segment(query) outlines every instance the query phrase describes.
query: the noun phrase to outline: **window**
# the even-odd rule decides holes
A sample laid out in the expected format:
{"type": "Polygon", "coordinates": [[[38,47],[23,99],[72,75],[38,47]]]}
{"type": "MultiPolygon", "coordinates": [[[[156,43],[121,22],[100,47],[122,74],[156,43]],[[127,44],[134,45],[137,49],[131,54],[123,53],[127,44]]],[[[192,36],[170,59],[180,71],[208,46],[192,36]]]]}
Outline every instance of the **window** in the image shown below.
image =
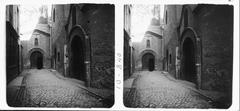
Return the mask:
{"type": "Polygon", "coordinates": [[[72,15],[72,24],[75,25],[76,25],[76,8],[77,7],[73,6],[72,15]]]}
{"type": "Polygon", "coordinates": [[[57,51],[55,47],[54,49],[54,63],[56,63],[57,53],[57,51]]]}
{"type": "Polygon", "coordinates": [[[60,62],[60,52],[58,52],[58,62],[60,62]]]}
{"type": "Polygon", "coordinates": [[[131,15],[131,10],[129,8],[128,11],[129,15],[131,15]]]}
{"type": "Polygon", "coordinates": [[[38,38],[35,38],[34,45],[37,46],[38,46],[38,38]]]}
{"type": "Polygon", "coordinates": [[[14,16],[13,11],[13,5],[10,5],[9,8],[9,20],[12,25],[13,23],[13,14],[14,16]]]}
{"type": "Polygon", "coordinates": [[[167,10],[166,12],[165,21],[167,25],[167,19],[168,19],[167,15],[168,17],[167,10]]]}
{"type": "Polygon", "coordinates": [[[150,40],[145,41],[147,42],[146,45],[147,48],[150,48],[150,40]]]}
{"type": "Polygon", "coordinates": [[[55,8],[53,11],[53,22],[55,22],[55,8]]]}
{"type": "Polygon", "coordinates": [[[171,58],[172,59],[171,53],[169,56],[169,61],[170,65],[172,62],[171,58]]]}
{"type": "Polygon", "coordinates": [[[166,51],[166,60],[165,58],[166,63],[166,67],[165,67],[168,72],[169,59],[169,55],[168,57],[169,53],[168,48],[166,51]]]}
{"type": "Polygon", "coordinates": [[[184,17],[184,27],[187,27],[188,25],[188,12],[189,11],[185,10],[184,17]]]}

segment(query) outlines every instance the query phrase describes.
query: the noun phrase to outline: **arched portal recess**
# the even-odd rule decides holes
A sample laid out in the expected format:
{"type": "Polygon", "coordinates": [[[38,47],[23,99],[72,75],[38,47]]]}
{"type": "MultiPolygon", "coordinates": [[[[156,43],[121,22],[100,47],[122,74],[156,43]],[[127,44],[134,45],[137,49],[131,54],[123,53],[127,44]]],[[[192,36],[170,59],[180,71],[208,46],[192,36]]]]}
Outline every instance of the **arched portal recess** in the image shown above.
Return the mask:
{"type": "Polygon", "coordinates": [[[195,54],[195,48],[194,43],[191,38],[186,38],[183,43],[182,48],[183,53],[182,62],[183,67],[182,70],[183,71],[182,74],[182,79],[195,83],[197,83],[197,75],[196,68],[195,63],[196,65],[195,54]]]}
{"type": "Polygon", "coordinates": [[[73,77],[83,81],[86,81],[86,67],[84,61],[85,63],[85,51],[84,44],[85,44],[83,40],[82,40],[80,36],[74,36],[71,43],[71,64],[70,62],[71,67],[70,72],[73,77]]]}
{"type": "Polygon", "coordinates": [[[90,81],[91,67],[90,69],[91,62],[90,60],[91,56],[90,45],[90,41],[88,36],[84,30],[80,25],[75,25],[71,30],[69,34],[68,50],[69,60],[69,71],[68,71],[70,76],[79,80],[83,81],[86,86],[90,86],[90,81]]]}
{"type": "Polygon", "coordinates": [[[43,68],[43,54],[39,51],[35,51],[31,53],[30,60],[31,68],[36,68],[40,69],[43,68]]]}
{"type": "Polygon", "coordinates": [[[149,53],[145,53],[142,57],[142,69],[145,70],[153,71],[155,68],[155,56],[153,54],[149,53]]]}

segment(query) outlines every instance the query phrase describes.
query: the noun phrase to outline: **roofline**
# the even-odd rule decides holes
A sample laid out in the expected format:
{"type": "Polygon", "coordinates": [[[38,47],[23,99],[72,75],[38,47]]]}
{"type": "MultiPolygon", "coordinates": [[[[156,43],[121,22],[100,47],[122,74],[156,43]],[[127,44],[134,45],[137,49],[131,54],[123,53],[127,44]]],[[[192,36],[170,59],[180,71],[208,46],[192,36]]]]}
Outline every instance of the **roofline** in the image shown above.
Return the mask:
{"type": "Polygon", "coordinates": [[[33,33],[34,32],[36,31],[48,36],[50,36],[50,33],[47,33],[38,29],[34,29],[33,33]]]}
{"type": "Polygon", "coordinates": [[[151,31],[146,31],[145,35],[148,34],[152,35],[156,37],[160,37],[158,38],[162,39],[162,35],[160,35],[151,31]]]}

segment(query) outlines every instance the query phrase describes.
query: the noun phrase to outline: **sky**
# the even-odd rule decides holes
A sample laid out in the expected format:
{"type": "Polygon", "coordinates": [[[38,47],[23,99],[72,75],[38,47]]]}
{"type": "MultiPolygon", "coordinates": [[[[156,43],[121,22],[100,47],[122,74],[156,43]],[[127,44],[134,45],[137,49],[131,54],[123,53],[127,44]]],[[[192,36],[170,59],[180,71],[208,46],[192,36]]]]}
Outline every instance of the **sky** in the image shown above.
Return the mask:
{"type": "MultiPolygon", "coordinates": [[[[147,30],[147,29],[150,24],[151,20],[153,17],[152,10],[154,6],[152,5],[148,5],[136,4],[138,5],[133,5],[132,10],[132,16],[131,23],[132,21],[131,27],[131,31],[132,41],[135,42],[141,42],[142,38],[143,40],[144,35],[147,30]]],[[[161,7],[161,12],[163,11],[163,4],[161,7]]],[[[163,13],[161,13],[160,12],[160,16],[163,17],[163,13]]]]}
{"type": "MultiPolygon", "coordinates": [[[[151,20],[153,17],[152,11],[153,5],[148,5],[136,4],[138,5],[133,5],[132,12],[132,34],[131,34],[133,43],[134,42],[140,42],[144,36],[145,33],[149,25],[151,20]]],[[[33,4],[35,5],[21,5],[20,8],[20,40],[29,40],[36,25],[40,16],[39,8],[43,5],[39,5],[33,4]]],[[[50,18],[51,11],[51,7],[49,4],[48,9],[48,14],[50,18]]],[[[160,16],[163,17],[163,5],[161,5],[161,11],[160,16]]]]}
{"type": "Polygon", "coordinates": [[[160,5],[160,18],[163,19],[164,15],[164,5],[160,5]]]}
{"type": "MultiPolygon", "coordinates": [[[[36,4],[32,5],[20,5],[20,40],[29,40],[36,25],[37,25],[38,19],[40,17],[40,13],[39,8],[43,5],[39,5],[36,4]]],[[[49,11],[48,9],[48,14],[50,14],[49,11]]]]}
{"type": "Polygon", "coordinates": [[[133,5],[132,10],[132,21],[131,19],[132,25],[132,31],[131,29],[132,37],[132,41],[135,42],[140,42],[144,36],[144,32],[145,33],[147,29],[149,24],[150,24],[150,21],[153,16],[151,11],[153,7],[153,5],[141,5],[137,4],[139,5],[133,5]]]}

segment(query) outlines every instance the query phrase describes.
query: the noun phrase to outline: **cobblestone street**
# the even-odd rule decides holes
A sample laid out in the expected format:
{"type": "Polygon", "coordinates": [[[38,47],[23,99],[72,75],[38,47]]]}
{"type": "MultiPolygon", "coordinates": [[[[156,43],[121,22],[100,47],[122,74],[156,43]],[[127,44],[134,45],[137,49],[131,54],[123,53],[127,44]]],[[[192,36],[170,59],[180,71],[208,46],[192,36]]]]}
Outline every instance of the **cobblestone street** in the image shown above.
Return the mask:
{"type": "Polygon", "coordinates": [[[8,98],[7,96],[9,106],[15,106],[36,107],[88,107],[104,107],[104,103],[101,100],[101,99],[91,94],[86,90],[75,85],[58,77],[54,73],[47,69],[40,69],[42,70],[34,69],[30,69],[32,70],[25,71],[17,78],[8,85],[8,93],[7,91],[8,98]],[[21,79],[22,77],[22,83],[21,81],[20,77],[21,79]]]}
{"type": "Polygon", "coordinates": [[[171,80],[164,75],[163,72],[157,71],[150,72],[148,71],[143,71],[136,74],[134,75],[135,77],[125,80],[124,85],[124,102],[125,106],[130,107],[151,108],[155,107],[162,108],[207,108],[211,107],[211,105],[208,100],[201,95],[186,87],[171,80]],[[133,81],[133,78],[137,78],[135,79],[133,81]],[[132,85],[131,83],[132,80],[132,85]]]}

